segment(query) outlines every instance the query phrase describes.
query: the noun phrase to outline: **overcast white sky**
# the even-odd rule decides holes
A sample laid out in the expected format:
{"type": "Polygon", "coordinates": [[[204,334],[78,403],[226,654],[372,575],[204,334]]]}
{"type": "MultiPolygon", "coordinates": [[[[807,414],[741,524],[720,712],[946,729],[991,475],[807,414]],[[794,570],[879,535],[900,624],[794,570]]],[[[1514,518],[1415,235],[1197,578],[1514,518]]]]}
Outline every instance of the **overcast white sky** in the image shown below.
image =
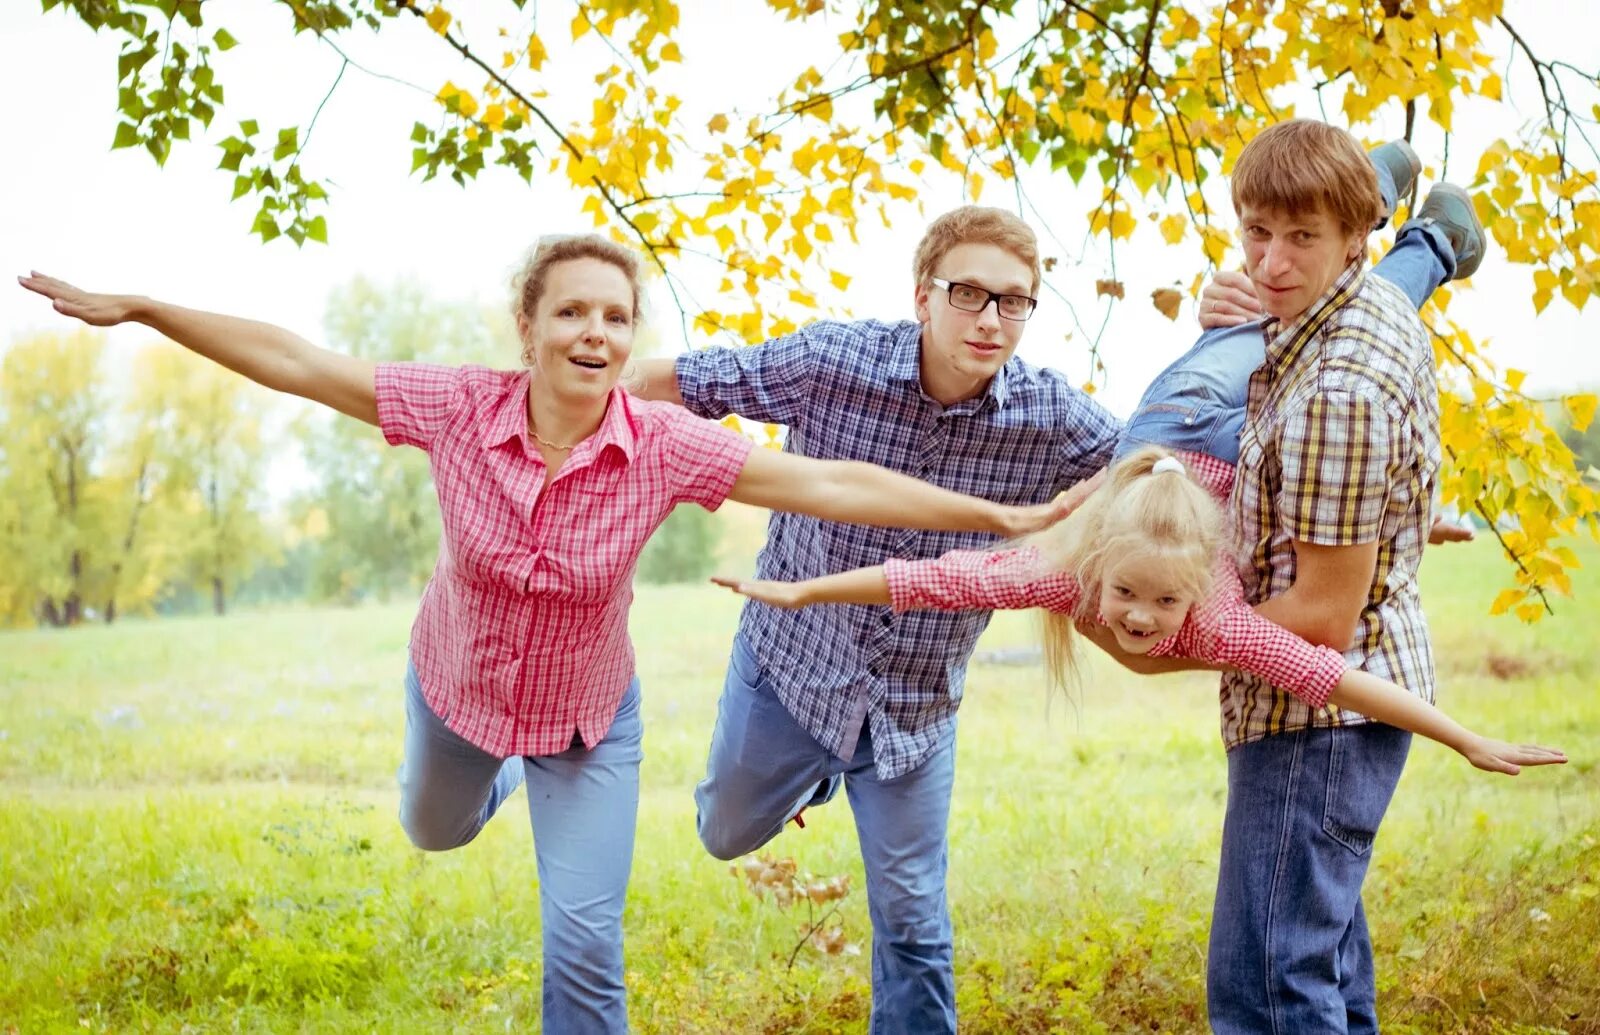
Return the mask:
{"type": "MultiPolygon", "coordinates": [[[[385,280],[414,275],[441,297],[475,297],[500,305],[507,271],[535,236],[587,227],[574,197],[542,177],[530,188],[509,172],[489,170],[467,189],[410,175],[410,124],[437,119],[427,95],[350,69],[321,115],[302,160],[309,172],[333,180],[329,246],[262,245],[246,232],[255,207],[248,199],[230,205],[231,175],[216,170],[218,141],[243,117],[304,126],[339,70],[338,56],[306,37],[292,39],[277,6],[218,0],[206,3],[207,22],[225,20],[242,44],[218,62],[229,102],[207,140],[178,149],[162,171],[140,150],[109,151],[115,125],[116,47],[58,9],[45,16],[34,1],[0,6],[0,90],[6,156],[0,172],[0,267],[11,274],[39,268],[95,289],[132,292],[273,320],[318,341],[325,293],[359,273],[385,280]]],[[[748,113],[810,63],[819,62],[842,25],[785,26],[755,5],[684,0],[683,91],[694,105],[739,103],[748,113]]],[[[1594,314],[1581,318],[1559,299],[1537,318],[1528,299],[1531,270],[1507,265],[1493,250],[1471,289],[1458,295],[1451,313],[1493,341],[1496,358],[1529,371],[1528,385],[1544,394],[1600,382],[1594,314]]],[[[1108,370],[1100,398],[1116,413],[1127,414],[1148,379],[1187,345],[1194,333],[1192,310],[1170,324],[1144,302],[1153,288],[1189,278],[1198,265],[1197,247],[1166,248],[1153,233],[1117,258],[1129,299],[1115,309],[1102,353],[1108,370]]],[[[862,316],[909,316],[909,258],[926,220],[909,209],[893,230],[866,234],[859,252],[838,261],[855,278],[846,296],[818,288],[824,304],[862,316]]],[[[384,46],[354,45],[351,54],[370,68],[434,89],[447,77],[472,86],[479,81],[446,61],[418,19],[405,18],[385,33],[384,46]]],[[[1512,0],[1507,14],[1543,54],[1592,65],[1600,15],[1590,6],[1512,0]]],[[[1086,341],[1065,339],[1070,323],[1062,303],[1050,299],[1029,327],[1022,354],[1083,379],[1088,373],[1086,341]]],[[[1449,174],[1468,179],[1487,140],[1515,130],[1515,113],[1467,107],[1459,113],[1449,174]]],[[[1077,246],[1082,216],[1099,190],[1033,175],[1030,194],[1064,239],[1077,246]]],[[[23,332],[61,325],[39,300],[11,287],[0,291],[0,348],[23,332]]],[[[1053,277],[1091,327],[1100,321],[1092,281],[1108,273],[1101,255],[1080,266],[1065,263],[1053,277]]],[[[543,34],[554,51],[566,46],[569,7],[546,3],[543,34]]],[[[672,348],[679,341],[678,321],[664,292],[656,292],[656,326],[672,348]]],[[[941,182],[924,194],[929,216],[963,201],[956,186],[941,182]]],[[[1538,110],[1532,79],[1517,75],[1507,85],[1526,116],[1538,110]]],[[[1416,142],[1433,175],[1438,171],[1444,140],[1424,133],[1416,142]]],[[[448,5],[461,17],[485,25],[490,6],[460,1],[448,5]]],[[[579,79],[571,102],[586,109],[590,79],[579,79]]],[[[981,201],[1007,205],[1011,193],[992,186],[981,201]]],[[[1402,116],[1397,107],[1381,131],[1398,134],[1402,116]]],[[[118,337],[133,344],[149,335],[134,329],[118,337]]],[[[511,364],[511,352],[484,361],[511,364]]]]}

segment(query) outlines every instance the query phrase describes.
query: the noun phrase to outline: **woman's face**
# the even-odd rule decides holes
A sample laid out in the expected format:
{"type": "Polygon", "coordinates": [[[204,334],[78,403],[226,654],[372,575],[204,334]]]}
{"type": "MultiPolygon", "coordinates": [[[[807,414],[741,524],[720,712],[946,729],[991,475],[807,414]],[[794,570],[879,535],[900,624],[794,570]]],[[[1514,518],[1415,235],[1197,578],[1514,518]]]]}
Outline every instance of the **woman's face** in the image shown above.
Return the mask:
{"type": "Polygon", "coordinates": [[[523,314],[517,324],[531,366],[558,397],[570,400],[594,399],[603,401],[615,385],[631,354],[634,326],[635,293],[627,275],[614,264],[591,258],[576,258],[550,266],[533,315],[523,314]]]}

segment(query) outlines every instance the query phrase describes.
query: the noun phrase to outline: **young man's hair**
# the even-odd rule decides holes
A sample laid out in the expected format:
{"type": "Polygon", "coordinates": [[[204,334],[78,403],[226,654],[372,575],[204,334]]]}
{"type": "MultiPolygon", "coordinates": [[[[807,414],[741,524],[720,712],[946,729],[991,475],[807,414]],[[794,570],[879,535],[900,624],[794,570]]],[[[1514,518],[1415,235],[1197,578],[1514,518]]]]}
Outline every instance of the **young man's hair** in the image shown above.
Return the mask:
{"type": "Polygon", "coordinates": [[[957,246],[974,243],[994,245],[1014,255],[1030,268],[1032,277],[1031,294],[1037,291],[1041,276],[1037,239],[1031,227],[1019,217],[1003,209],[977,206],[964,206],[941,215],[931,223],[914,253],[913,270],[916,284],[923,288],[936,274],[936,267],[948,252],[957,246]]]}
{"type": "Polygon", "coordinates": [[[1377,224],[1384,210],[1374,166],[1353,136],[1346,131],[1315,120],[1297,119],[1269,126],[1248,143],[1237,160],[1231,176],[1232,199],[1237,212],[1249,207],[1289,214],[1322,212],[1337,220],[1346,234],[1365,233],[1377,224]]]}

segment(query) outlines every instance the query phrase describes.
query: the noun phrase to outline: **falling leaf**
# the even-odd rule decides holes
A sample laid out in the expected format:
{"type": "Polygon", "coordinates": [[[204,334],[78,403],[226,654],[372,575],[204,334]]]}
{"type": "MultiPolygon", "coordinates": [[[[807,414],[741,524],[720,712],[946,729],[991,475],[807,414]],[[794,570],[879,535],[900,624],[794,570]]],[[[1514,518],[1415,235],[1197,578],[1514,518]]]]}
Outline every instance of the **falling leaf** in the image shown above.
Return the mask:
{"type": "Polygon", "coordinates": [[[1096,279],[1096,296],[1111,296],[1119,300],[1125,298],[1125,288],[1121,282],[1113,279],[1096,279]]]}
{"type": "Polygon", "coordinates": [[[1156,309],[1169,319],[1175,321],[1178,317],[1182,299],[1182,293],[1174,287],[1162,287],[1154,290],[1151,295],[1152,301],[1156,309]]]}

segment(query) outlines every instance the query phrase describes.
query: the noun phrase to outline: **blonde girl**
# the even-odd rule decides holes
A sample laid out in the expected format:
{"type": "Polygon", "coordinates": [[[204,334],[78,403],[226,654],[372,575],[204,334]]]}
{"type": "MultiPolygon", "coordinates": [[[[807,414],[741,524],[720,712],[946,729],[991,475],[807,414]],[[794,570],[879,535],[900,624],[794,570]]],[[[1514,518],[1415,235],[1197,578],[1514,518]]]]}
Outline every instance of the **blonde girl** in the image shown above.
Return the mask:
{"type": "Polygon", "coordinates": [[[1064,522],[994,551],[955,551],[924,561],[891,560],[881,565],[793,583],[758,580],[713,580],[742,594],[773,605],[792,608],[824,603],[890,605],[897,611],[1045,608],[1045,660],[1056,683],[1070,680],[1076,666],[1076,623],[1103,626],[1126,653],[1191,659],[1217,669],[1241,669],[1286,689],[1317,709],[1332,704],[1447,745],[1480,769],[1514,775],[1524,766],[1566,762],[1563,753],[1534,745],[1516,745],[1475,734],[1397,684],[1349,666],[1339,651],[1309,643],[1257,614],[1245,601],[1235,566],[1226,550],[1219,502],[1232,489],[1233,465],[1209,456],[1149,446],[1136,450],[1112,467],[1105,484],[1064,522]]]}

